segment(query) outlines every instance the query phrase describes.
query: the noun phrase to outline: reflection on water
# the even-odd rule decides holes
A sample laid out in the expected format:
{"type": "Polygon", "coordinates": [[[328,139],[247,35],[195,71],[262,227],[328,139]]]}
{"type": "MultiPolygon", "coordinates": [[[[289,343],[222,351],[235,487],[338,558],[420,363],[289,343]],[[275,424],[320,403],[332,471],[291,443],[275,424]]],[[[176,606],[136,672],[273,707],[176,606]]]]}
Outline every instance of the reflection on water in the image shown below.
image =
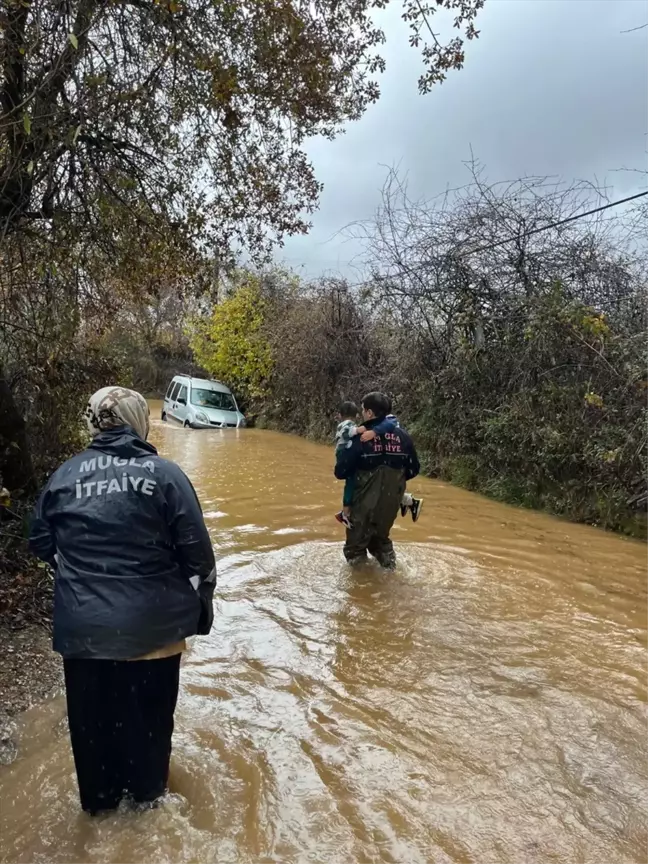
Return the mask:
{"type": "Polygon", "coordinates": [[[342,562],[340,528],[333,518],[342,490],[331,474],[332,452],[300,440],[255,430],[193,432],[157,422],[151,436],[163,454],[181,463],[196,485],[220,561],[216,624],[210,638],[196,640],[185,658],[172,769],[172,793],[159,810],[143,815],[120,813],[92,821],[79,813],[61,699],[32,712],[26,724],[21,758],[0,772],[1,861],[192,862],[559,862],[646,861],[648,772],[646,738],[646,633],[645,546],[593,530],[506,507],[424,479],[411,484],[427,499],[420,523],[399,519],[395,534],[401,556],[398,571],[390,576],[372,568],[353,575],[342,562]]]}

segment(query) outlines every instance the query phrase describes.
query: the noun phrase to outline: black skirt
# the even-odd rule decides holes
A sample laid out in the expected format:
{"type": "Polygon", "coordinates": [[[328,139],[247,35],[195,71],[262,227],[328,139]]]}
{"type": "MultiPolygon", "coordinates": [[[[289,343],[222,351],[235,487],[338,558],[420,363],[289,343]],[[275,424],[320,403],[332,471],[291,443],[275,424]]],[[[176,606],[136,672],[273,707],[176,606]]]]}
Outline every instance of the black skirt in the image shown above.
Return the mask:
{"type": "Polygon", "coordinates": [[[153,802],[167,791],[171,745],[179,683],[180,654],[168,658],[125,662],[121,661],[81,659],[64,659],[64,669],[69,725],[82,809],[91,813],[115,809],[123,798],[138,803],[153,802]]]}

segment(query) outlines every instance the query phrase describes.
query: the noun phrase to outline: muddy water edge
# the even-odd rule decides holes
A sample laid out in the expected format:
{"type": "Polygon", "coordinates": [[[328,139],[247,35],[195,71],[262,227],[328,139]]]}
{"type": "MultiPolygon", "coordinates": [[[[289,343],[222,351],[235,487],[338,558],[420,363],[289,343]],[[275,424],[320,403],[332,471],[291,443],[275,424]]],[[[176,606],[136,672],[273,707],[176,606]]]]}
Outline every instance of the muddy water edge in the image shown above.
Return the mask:
{"type": "Polygon", "coordinates": [[[145,814],[119,813],[91,820],[79,812],[62,698],[55,698],[24,715],[18,759],[0,770],[0,860],[6,862],[433,862],[646,862],[647,856],[648,766],[646,694],[646,547],[638,542],[502,505],[423,478],[410,485],[426,499],[420,522],[399,518],[394,533],[400,558],[397,573],[350,572],[342,562],[340,526],[333,519],[342,491],[332,476],[332,450],[291,437],[253,429],[197,432],[154,421],[151,438],[163,455],[182,464],[197,488],[219,560],[216,622],[211,637],[195,640],[185,656],[172,763],[171,793],[158,810],[145,814]]]}

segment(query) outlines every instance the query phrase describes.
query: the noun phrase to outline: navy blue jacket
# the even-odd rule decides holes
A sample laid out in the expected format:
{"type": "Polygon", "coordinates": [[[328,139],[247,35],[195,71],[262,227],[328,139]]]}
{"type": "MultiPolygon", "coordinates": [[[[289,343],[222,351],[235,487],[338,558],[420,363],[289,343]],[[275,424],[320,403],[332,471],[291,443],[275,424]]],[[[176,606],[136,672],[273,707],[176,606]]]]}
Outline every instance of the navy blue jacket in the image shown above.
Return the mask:
{"type": "Polygon", "coordinates": [[[216,578],[214,554],[197,497],[189,480],[178,466],[159,457],[154,447],[141,439],[129,426],[98,434],[86,451],[67,461],[52,475],[34,511],[30,536],[31,552],[55,567],[54,649],[67,658],[133,659],[195,634],[209,632],[213,620],[212,599],[216,578]]]}
{"type": "Polygon", "coordinates": [[[407,432],[392,421],[384,419],[369,421],[364,424],[366,428],[375,430],[378,436],[369,442],[361,442],[359,435],[352,438],[352,447],[336,450],[336,463],[334,472],[337,479],[344,480],[354,476],[358,471],[367,471],[371,472],[384,465],[389,467],[403,470],[407,481],[415,477],[420,473],[420,465],[413,442],[407,432]]]}

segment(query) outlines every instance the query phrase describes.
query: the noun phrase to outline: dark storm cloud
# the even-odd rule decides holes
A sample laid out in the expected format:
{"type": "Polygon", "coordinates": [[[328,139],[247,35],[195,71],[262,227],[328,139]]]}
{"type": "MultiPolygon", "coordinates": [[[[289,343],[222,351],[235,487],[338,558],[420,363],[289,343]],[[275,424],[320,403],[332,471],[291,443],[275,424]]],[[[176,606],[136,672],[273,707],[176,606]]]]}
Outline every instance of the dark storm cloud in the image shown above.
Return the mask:
{"type": "Polygon", "coordinates": [[[510,179],[526,174],[556,174],[566,178],[596,179],[609,185],[619,197],[642,188],[639,175],[616,173],[615,168],[645,168],[648,124],[648,29],[627,33],[620,32],[648,22],[648,4],[642,0],[488,0],[479,21],[480,39],[468,45],[466,66],[425,98],[417,94],[417,79],[421,69],[417,53],[407,45],[407,30],[399,19],[397,2],[382,19],[389,38],[385,50],[389,69],[382,80],[382,99],[334,142],[312,141],[308,150],[325,187],[312,232],[307,237],[288,239],[283,255],[285,262],[312,277],[325,270],[354,274],[347,264],[362,250],[358,243],[330,237],[349,222],[370,218],[378,202],[387,166],[399,165],[416,197],[430,196],[466,182],[469,176],[463,162],[470,158],[471,147],[492,181],[510,179]]]}

